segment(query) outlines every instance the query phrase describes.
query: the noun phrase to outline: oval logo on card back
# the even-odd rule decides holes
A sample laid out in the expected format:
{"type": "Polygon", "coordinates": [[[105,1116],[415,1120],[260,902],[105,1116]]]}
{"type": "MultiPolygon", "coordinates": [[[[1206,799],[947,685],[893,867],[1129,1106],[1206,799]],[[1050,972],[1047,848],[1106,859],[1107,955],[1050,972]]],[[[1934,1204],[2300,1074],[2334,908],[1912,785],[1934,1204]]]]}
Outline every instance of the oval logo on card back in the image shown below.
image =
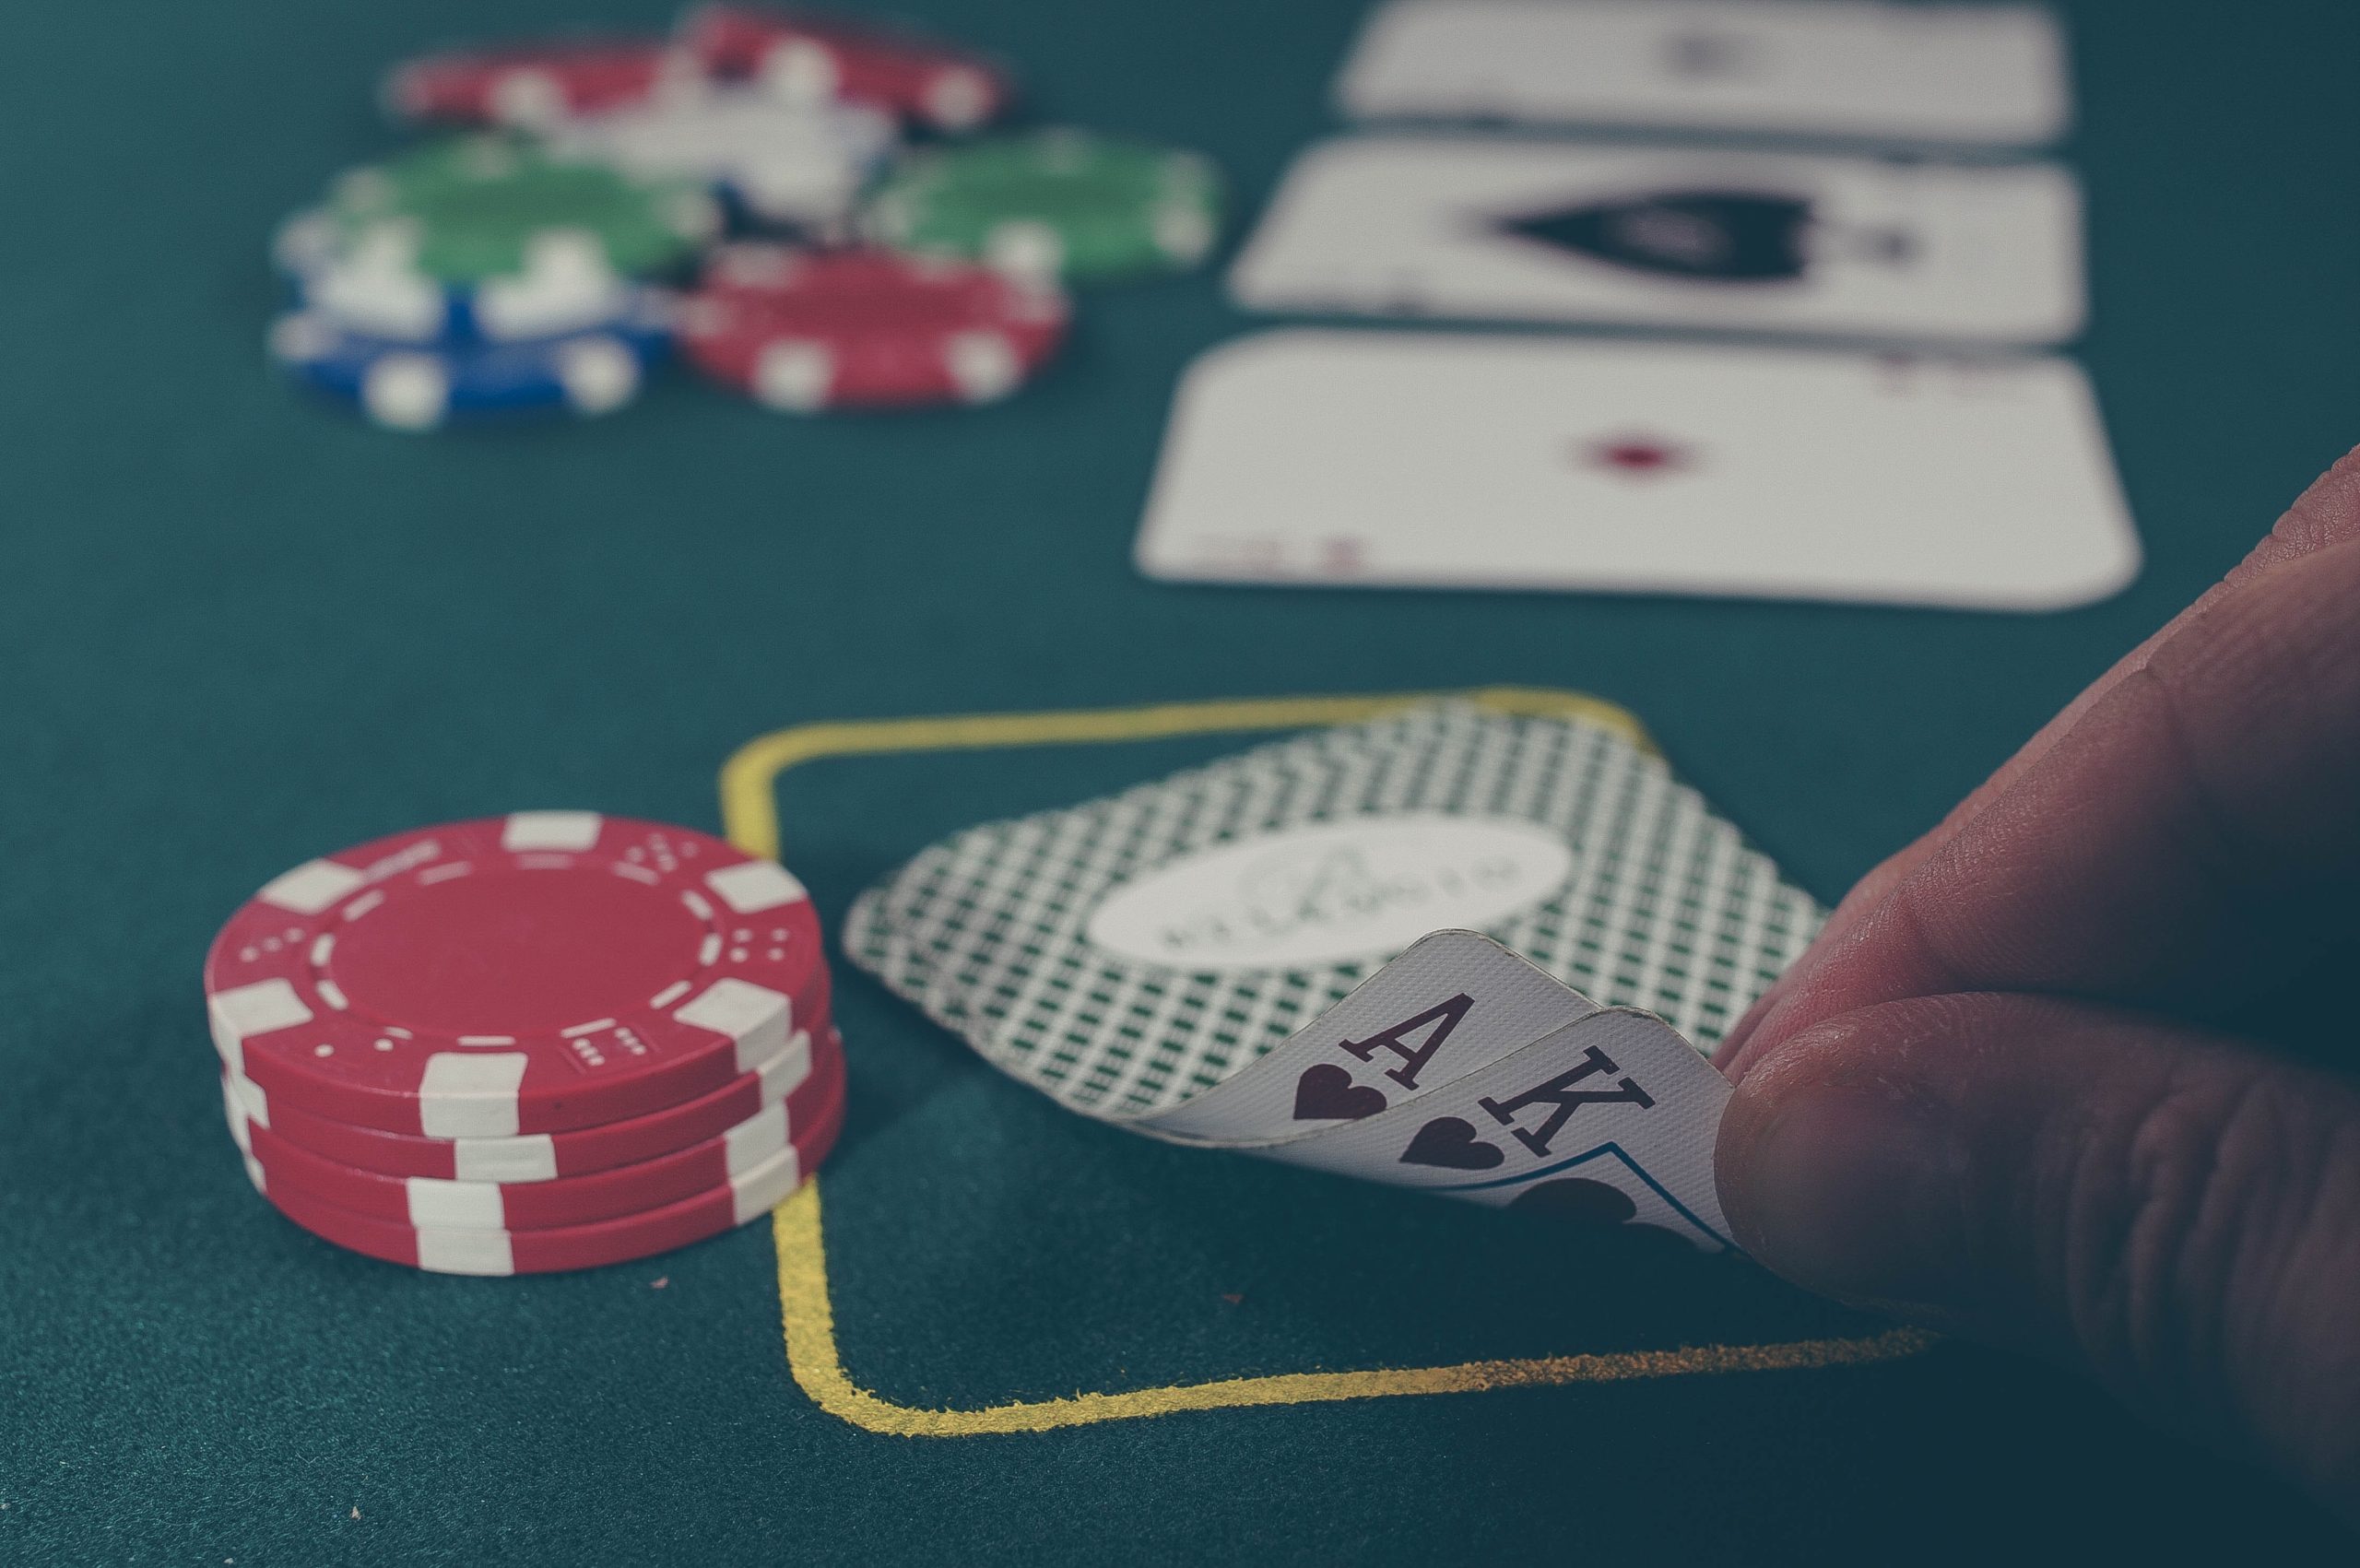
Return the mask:
{"type": "Polygon", "coordinates": [[[1407,813],[1304,824],[1223,843],[1173,860],[1117,888],[1090,916],[1085,934],[1093,945],[1133,961],[1198,972],[1298,969],[1389,957],[1432,931],[1451,927],[1483,928],[1519,914],[1560,890],[1573,871],[1574,854],[1559,836],[1525,819],[1407,813]]]}

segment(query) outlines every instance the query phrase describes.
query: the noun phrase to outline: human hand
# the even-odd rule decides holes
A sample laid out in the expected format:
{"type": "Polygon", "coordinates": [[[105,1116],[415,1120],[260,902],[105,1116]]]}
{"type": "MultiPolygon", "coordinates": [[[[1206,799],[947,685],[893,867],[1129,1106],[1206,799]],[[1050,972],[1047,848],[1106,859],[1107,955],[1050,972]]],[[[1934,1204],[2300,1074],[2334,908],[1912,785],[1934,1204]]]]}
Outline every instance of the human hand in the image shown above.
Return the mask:
{"type": "Polygon", "coordinates": [[[1738,1085],[1717,1141],[1719,1191],[1739,1239],[1758,1260],[1800,1285],[2082,1367],[2132,1406],[2290,1475],[2354,1522],[2360,1517],[2360,1039],[2352,1023],[2360,894],[2360,451],[2314,484],[2240,567],[2086,690],[1930,833],[1862,878],[1811,950],[1731,1034],[1717,1059],[1738,1085]]]}

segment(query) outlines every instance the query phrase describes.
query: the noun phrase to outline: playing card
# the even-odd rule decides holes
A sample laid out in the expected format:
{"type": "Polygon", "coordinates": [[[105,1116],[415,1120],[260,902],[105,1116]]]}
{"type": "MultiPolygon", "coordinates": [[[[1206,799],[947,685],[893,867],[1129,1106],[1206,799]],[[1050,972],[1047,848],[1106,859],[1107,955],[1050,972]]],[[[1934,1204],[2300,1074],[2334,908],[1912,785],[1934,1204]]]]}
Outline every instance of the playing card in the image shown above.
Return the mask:
{"type": "Polygon", "coordinates": [[[1484,1066],[1598,1009],[1598,1005],[1491,939],[1460,929],[1427,935],[1268,1055],[1175,1108],[1132,1121],[1139,1129],[1172,1138],[1240,1146],[1276,1144],[1375,1114],[1484,1066]]]}
{"type": "Polygon", "coordinates": [[[1564,1207],[1594,1220],[1643,1223],[1678,1232],[1702,1247],[1730,1245],[1712,1173],[1718,1122],[1731,1091],[1729,1082],[1658,1017],[1620,1008],[1574,1020],[1504,1059],[1466,1073],[1415,1101],[1263,1152],[1281,1161],[1496,1206],[1564,1207]]]}
{"type": "Polygon", "coordinates": [[[1236,1150],[1484,1203],[1546,1208],[1590,1220],[1655,1226],[1710,1249],[1728,1244],[1712,1186],[1712,1145],[1727,1086],[1686,1037],[1635,999],[1685,1019],[1693,1039],[1714,1039],[1809,941],[1821,914],[1651,756],[1617,731],[1586,722],[1504,715],[1448,701],[1270,745],[1088,805],[971,830],[934,847],[857,901],[845,924],[850,954],[1010,1072],[1075,1109],[1174,1142],[1236,1150]],[[1615,1001],[1605,1010],[1564,976],[1615,1001]]]}
{"type": "Polygon", "coordinates": [[[2047,164],[1977,166],[1708,149],[1599,146],[1509,137],[1380,135],[1334,139],[1309,148],[1291,168],[1228,277],[1231,294],[1245,308],[1297,312],[1658,325],[1895,340],[2047,344],[2075,336],[2084,319],[2078,189],[2069,172],[2047,164]]]}
{"type": "Polygon", "coordinates": [[[1182,382],[1136,549],[1140,570],[1155,578],[1257,584],[1479,587],[1730,595],[2027,610],[2061,608],[2112,595],[2135,576],[2141,555],[2090,389],[2077,366],[2058,358],[1908,356],[1493,335],[1287,329],[1221,345],[1199,360],[1182,382]]]}
{"type": "Polygon", "coordinates": [[[1844,0],[1394,0],[1372,15],[1336,87],[1340,109],[1353,118],[1444,118],[1712,129],[1939,143],[2030,146],[2055,140],[2068,126],[2071,103],[2060,29],[2047,11],[2034,6],[1858,4],[1844,0]]]}
{"type": "Polygon", "coordinates": [[[1523,983],[1519,961],[1436,990],[1433,974],[1400,995],[1419,1006],[1379,1019],[1391,991],[1344,1018],[1351,1042],[1465,992],[1482,1007],[1437,1046],[1435,1064],[1492,1060],[1599,1003],[1648,1008],[1700,1045],[1717,1039],[1807,944],[1823,914],[1657,759],[1612,729],[1585,722],[1504,715],[1454,701],[1268,745],[1088,804],[971,829],[926,852],[856,902],[844,928],[848,953],[1010,1074],[1075,1109],[1183,1136],[1269,1140],[1292,1129],[1296,1097],[1375,1089],[1392,1104],[1412,1091],[1385,1072],[1404,1066],[1399,1051],[1370,1044],[1368,1058],[1326,1055],[1351,1081],[1299,1081],[1324,1045],[1282,1055],[1268,1088],[1209,1094],[1337,1006],[1386,962],[1437,929],[1477,929],[1586,996],[1531,1004],[1503,994],[1523,983]],[[1203,1123],[1171,1114],[1207,1095],[1203,1123]]]}

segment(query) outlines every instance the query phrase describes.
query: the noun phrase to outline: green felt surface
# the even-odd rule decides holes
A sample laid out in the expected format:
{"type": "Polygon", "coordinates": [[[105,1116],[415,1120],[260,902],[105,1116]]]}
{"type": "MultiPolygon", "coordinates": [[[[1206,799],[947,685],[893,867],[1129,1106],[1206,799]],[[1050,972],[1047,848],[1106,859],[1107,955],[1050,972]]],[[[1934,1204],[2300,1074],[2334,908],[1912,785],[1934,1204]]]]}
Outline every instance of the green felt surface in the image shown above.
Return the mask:
{"type": "MultiPolygon", "coordinates": [[[[752,734],[805,719],[1509,682],[1594,690],[1640,713],[1680,769],[1823,899],[1931,820],[2080,684],[2231,563],[2297,488],[2358,434],[2360,103],[2348,89],[2360,12],[2340,0],[2250,9],[2103,0],[2075,5],[2096,321],[2085,345],[2151,559],[2134,588],[2102,607],[2038,618],[1638,599],[1179,590],[1138,580],[1127,546],[1175,374],[1204,346],[1247,329],[1208,275],[1088,296],[1072,351],[1038,388],[999,409],[872,420],[791,421],[678,379],[611,421],[417,440],[378,433],[295,396],[263,366],[264,237],[336,168],[393,144],[371,108],[379,69],[421,44],[580,20],[661,21],[655,4],[586,16],[564,0],[336,8],[235,0],[213,6],[29,7],[0,54],[0,429],[7,432],[0,545],[0,1562],[210,1564],[1124,1560],[1911,1561],[1960,1555],[2286,1558],[2328,1538],[2320,1516],[2277,1485],[2160,1436],[2054,1373],[1962,1347],[1878,1367],[1210,1413],[951,1442],[876,1436],[818,1410],[787,1375],[769,1234],[760,1227],[650,1264],[533,1281],[426,1278],[341,1253],[287,1226],[248,1190],[220,1125],[196,973],[213,926],[263,878],[314,853],[421,822],[535,806],[584,806],[715,826],[714,770],[752,734]]],[[[1639,1257],[1491,1216],[1233,1160],[1187,1157],[1056,1113],[849,972],[840,988],[853,1114],[825,1185],[842,1352],[856,1379],[902,1403],[961,1405],[1186,1379],[1846,1330],[1857,1321],[1728,1262],[1639,1257]]],[[[1324,88],[1352,25],[1349,0],[1109,6],[1075,0],[929,0],[926,18],[1021,62],[1042,115],[1204,147],[1254,210],[1291,151],[1330,125],[1324,88]]],[[[783,788],[788,855],[832,918],[858,888],[938,833],[996,813],[1068,802],[1210,752],[1195,744],[815,765],[783,788]]]]}

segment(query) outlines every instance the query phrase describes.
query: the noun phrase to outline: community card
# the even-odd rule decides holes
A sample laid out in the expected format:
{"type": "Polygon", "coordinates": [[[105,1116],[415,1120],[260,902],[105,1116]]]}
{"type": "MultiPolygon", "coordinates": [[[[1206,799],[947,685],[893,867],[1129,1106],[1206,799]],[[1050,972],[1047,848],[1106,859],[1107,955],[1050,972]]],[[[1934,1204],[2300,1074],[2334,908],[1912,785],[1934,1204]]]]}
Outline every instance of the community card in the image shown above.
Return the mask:
{"type": "Polygon", "coordinates": [[[1292,585],[1464,587],[1695,594],[2037,610],[2083,604],[2116,593],[2136,575],[2141,555],[2091,391],[2076,365],[2054,357],[1874,354],[1528,336],[1288,329],[1236,340],[1205,354],[1182,380],[1136,549],[1139,569],[1157,579],[1292,585]]]}
{"type": "Polygon", "coordinates": [[[2050,13],[2036,6],[1868,4],[1844,0],[1392,0],[1370,18],[1336,86],[1339,108],[1351,118],[1450,119],[1699,129],[1955,145],[2040,146],[2062,136],[2071,114],[2062,36],[2050,13]]]}
{"type": "Polygon", "coordinates": [[[1237,303],[1262,311],[1454,319],[1638,324],[1902,341],[1965,340],[2026,345],[2059,342],[2080,333],[2085,312],[2078,190],[2069,172],[2047,164],[1978,166],[1712,149],[1600,146],[1499,136],[1380,135],[1333,139],[1312,147],[1294,162],[1228,277],[1237,303]]]}
{"type": "MultiPolygon", "coordinates": [[[[1010,1073],[1079,1111],[1126,1120],[1151,1120],[1212,1091],[1328,1013],[1384,965],[1434,930],[1478,930],[1586,997],[1534,1004],[1504,994],[1525,984],[1520,959],[1479,973],[1475,961],[1452,961],[1467,983],[1412,990],[1420,1012],[1464,991],[1521,1025],[1497,1028],[1469,1013],[1450,1061],[1491,1060],[1600,1004],[1649,1008],[1701,1047],[1717,1039],[1811,939],[1823,913],[1652,754],[1612,727],[1576,720],[1511,716],[1449,701],[1272,743],[1087,804],[971,829],[926,851],[855,902],[843,937],[850,955],[1010,1073]]],[[[1223,1122],[1224,1136],[1268,1140],[1292,1122],[1294,1094],[1375,1088],[1395,1104],[1411,1087],[1382,1075],[1400,1059],[1374,1050],[1341,1083],[1289,1081],[1258,1128],[1223,1122]]],[[[1398,1020],[1349,1014],[1350,1040],[1398,1020]]],[[[1209,1128],[1175,1117],[1173,1136],[1203,1136],[1209,1128]]]]}

